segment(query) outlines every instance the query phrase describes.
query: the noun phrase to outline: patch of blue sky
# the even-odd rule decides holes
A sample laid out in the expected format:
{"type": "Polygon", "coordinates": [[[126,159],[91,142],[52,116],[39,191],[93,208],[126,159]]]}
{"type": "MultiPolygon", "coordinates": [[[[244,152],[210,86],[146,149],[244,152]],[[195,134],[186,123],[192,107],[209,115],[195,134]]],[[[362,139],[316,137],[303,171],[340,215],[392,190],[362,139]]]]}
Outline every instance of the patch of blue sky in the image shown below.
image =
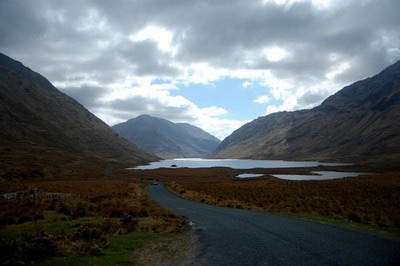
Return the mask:
{"type": "Polygon", "coordinates": [[[222,107],[229,112],[223,117],[228,119],[247,120],[254,119],[265,114],[267,105],[280,105],[283,101],[277,101],[268,93],[268,89],[259,86],[256,82],[252,82],[252,85],[245,87],[241,85],[247,80],[240,79],[224,78],[212,83],[206,84],[191,84],[189,85],[179,84],[178,87],[180,89],[171,91],[171,95],[181,95],[188,99],[200,107],[206,107],[213,106],[222,107]],[[263,95],[268,95],[270,102],[261,104],[255,103],[254,100],[263,95]]]}
{"type": "Polygon", "coordinates": [[[151,84],[168,84],[169,82],[169,80],[162,79],[156,78],[158,79],[152,79],[151,84]]]}

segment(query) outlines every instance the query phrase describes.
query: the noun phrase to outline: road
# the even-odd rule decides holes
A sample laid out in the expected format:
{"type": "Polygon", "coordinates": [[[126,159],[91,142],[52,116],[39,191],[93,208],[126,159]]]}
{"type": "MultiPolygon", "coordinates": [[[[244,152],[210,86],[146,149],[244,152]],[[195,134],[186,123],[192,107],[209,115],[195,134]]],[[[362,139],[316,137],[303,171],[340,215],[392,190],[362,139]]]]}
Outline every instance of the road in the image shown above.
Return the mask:
{"type": "Polygon", "coordinates": [[[178,214],[183,215],[195,223],[194,227],[199,237],[199,251],[195,258],[196,263],[206,266],[217,265],[249,265],[253,266],[260,265],[400,265],[400,243],[366,234],[348,230],[328,225],[320,224],[288,217],[237,209],[215,207],[183,199],[169,192],[161,185],[148,186],[148,194],[163,206],[168,208],[178,214]]]}

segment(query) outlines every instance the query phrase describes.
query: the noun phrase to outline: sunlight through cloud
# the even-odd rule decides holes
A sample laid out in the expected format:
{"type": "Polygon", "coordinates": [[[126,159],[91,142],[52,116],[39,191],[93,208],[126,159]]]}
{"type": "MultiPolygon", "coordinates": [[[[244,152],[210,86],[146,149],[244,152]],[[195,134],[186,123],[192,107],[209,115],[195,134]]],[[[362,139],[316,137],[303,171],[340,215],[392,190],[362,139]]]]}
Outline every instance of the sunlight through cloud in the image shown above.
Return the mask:
{"type": "Polygon", "coordinates": [[[285,50],[281,48],[277,47],[272,47],[268,48],[264,48],[262,52],[263,52],[263,54],[269,61],[276,62],[280,61],[286,57],[288,56],[288,52],[285,50]]]}
{"type": "Polygon", "coordinates": [[[156,42],[159,49],[165,52],[172,52],[173,50],[172,44],[173,36],[173,32],[169,31],[164,28],[156,26],[147,26],[138,32],[134,34],[129,35],[129,39],[133,42],[135,42],[147,40],[152,40],[156,42]]]}

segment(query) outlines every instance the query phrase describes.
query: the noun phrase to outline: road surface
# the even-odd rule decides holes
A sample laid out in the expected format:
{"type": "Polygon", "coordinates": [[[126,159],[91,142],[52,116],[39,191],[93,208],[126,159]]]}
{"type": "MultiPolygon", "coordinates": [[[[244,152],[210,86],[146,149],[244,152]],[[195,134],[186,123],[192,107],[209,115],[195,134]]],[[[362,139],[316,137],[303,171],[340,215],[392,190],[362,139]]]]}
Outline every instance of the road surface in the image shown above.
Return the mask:
{"type": "Polygon", "coordinates": [[[194,228],[198,234],[200,244],[199,251],[195,259],[196,264],[207,266],[216,265],[249,265],[253,266],[260,265],[400,265],[400,242],[392,241],[366,234],[348,230],[328,225],[320,224],[288,217],[237,209],[216,207],[183,199],[169,192],[161,185],[153,185],[148,187],[148,192],[151,197],[162,205],[181,215],[185,216],[195,224],[194,228]]]}

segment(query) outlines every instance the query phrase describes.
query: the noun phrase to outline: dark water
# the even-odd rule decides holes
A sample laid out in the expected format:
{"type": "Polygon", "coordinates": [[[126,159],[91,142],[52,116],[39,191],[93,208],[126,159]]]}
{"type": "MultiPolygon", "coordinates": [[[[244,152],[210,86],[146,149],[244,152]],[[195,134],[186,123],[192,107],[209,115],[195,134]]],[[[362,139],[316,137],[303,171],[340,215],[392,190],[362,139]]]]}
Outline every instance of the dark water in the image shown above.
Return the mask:
{"type": "Polygon", "coordinates": [[[293,161],[271,160],[260,160],[238,159],[211,159],[189,158],[179,158],[173,159],[164,160],[157,162],[153,162],[148,165],[139,166],[130,168],[128,169],[138,169],[143,170],[147,169],[168,168],[199,168],[222,167],[227,167],[235,169],[241,169],[264,168],[284,168],[307,167],[315,167],[321,165],[332,166],[336,166],[347,165],[349,164],[337,163],[322,163],[314,161],[293,161]]]}

